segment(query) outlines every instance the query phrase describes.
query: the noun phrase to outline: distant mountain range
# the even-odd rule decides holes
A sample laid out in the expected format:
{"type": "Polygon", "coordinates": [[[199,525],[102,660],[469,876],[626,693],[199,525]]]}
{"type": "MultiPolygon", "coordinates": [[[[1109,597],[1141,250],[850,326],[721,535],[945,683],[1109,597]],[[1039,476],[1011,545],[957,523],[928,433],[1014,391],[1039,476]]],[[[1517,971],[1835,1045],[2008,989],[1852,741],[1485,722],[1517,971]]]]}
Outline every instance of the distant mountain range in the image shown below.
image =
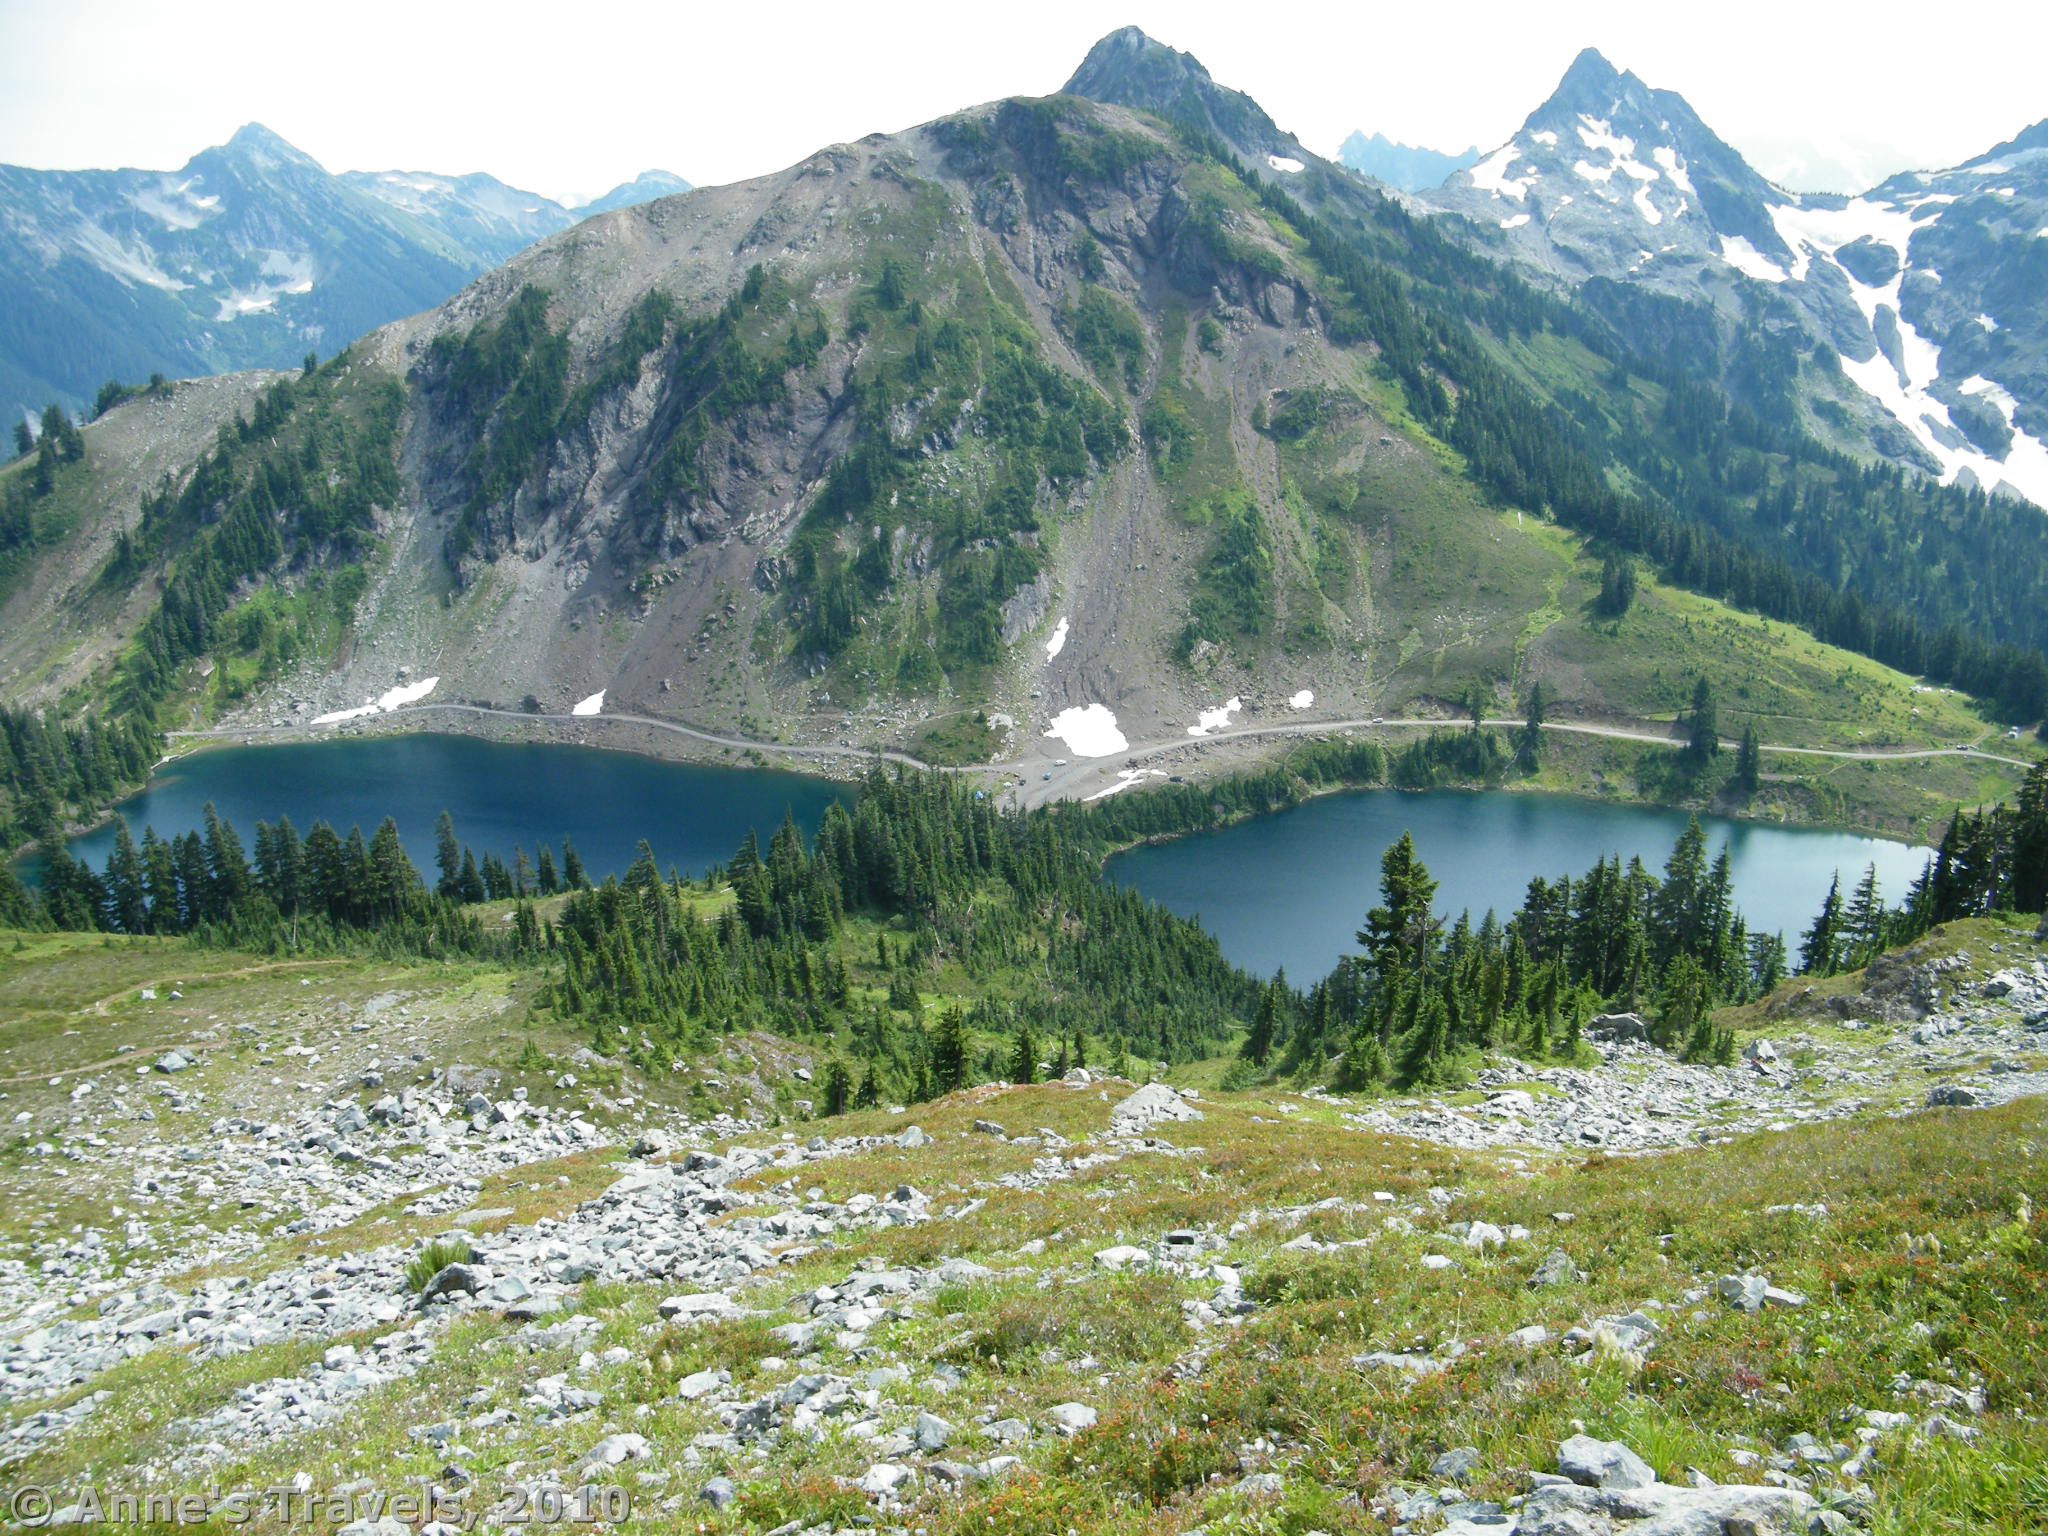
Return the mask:
{"type": "Polygon", "coordinates": [[[1617,282],[1709,303],[1732,323],[1792,330],[1825,362],[1802,397],[1815,432],[1857,452],[1875,451],[1953,482],[2005,490],[2048,505],[2048,120],[1953,169],[1903,173],[1855,197],[1792,193],[1761,176],[1675,93],[1652,88],[1588,48],[1512,139],[1423,199],[1472,221],[1484,245],[1570,286],[1617,282]],[[1854,420],[1875,406],[1875,424],[1854,420]]]}
{"type": "Polygon", "coordinates": [[[1477,163],[1481,155],[1476,146],[1455,154],[1391,141],[1377,132],[1369,136],[1355,131],[1344,140],[1337,157],[1344,166],[1384,184],[1404,191],[1421,192],[1440,186],[1448,177],[1477,163]]]}
{"type": "Polygon", "coordinates": [[[78,409],[110,378],[135,384],[156,372],[177,378],[245,368],[295,366],[309,350],[327,352],[388,321],[431,307],[525,247],[588,216],[690,189],[687,181],[653,170],[576,210],[484,175],[390,172],[333,174],[262,125],[250,124],[173,172],[137,170],[49,171],[0,165],[0,343],[0,407],[10,416],[54,400],[78,409]]]}

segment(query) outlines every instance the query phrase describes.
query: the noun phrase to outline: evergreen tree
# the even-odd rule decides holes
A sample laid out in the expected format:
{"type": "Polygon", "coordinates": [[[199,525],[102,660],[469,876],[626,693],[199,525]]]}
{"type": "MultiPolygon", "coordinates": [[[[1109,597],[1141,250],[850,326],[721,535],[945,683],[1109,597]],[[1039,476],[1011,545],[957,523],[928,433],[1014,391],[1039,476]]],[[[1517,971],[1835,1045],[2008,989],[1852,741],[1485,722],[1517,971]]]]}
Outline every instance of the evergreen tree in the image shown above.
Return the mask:
{"type": "Polygon", "coordinates": [[[590,889],[590,883],[582,863],[571,842],[564,840],[562,879],[563,888],[570,891],[590,889]]]}
{"type": "Polygon", "coordinates": [[[1028,1024],[1024,1024],[1019,1027],[1012,1054],[1009,1075],[1011,1082],[1018,1085],[1029,1085],[1038,1082],[1038,1048],[1036,1040],[1028,1024]]]}
{"type": "Polygon", "coordinates": [[[125,819],[117,818],[115,824],[115,846],[107,868],[105,882],[108,900],[107,916],[112,927],[124,933],[139,934],[146,930],[148,923],[144,869],[125,819]]]}
{"type": "Polygon", "coordinates": [[[451,813],[444,808],[436,821],[436,864],[439,874],[437,891],[445,897],[458,897],[461,885],[463,851],[457,839],[451,813]]]}
{"type": "Polygon", "coordinates": [[[536,879],[541,896],[553,896],[561,889],[552,850],[548,845],[542,844],[538,850],[536,879]]]}
{"type": "Polygon", "coordinates": [[[1803,973],[1825,976],[1836,971],[1841,943],[1842,905],[1839,887],[1839,873],[1831,879],[1830,887],[1821,909],[1803,939],[1800,956],[1800,968],[1803,973]]]}
{"type": "Polygon", "coordinates": [[[957,1003],[948,1007],[941,1016],[932,1051],[932,1072],[935,1089],[940,1095],[966,1087],[968,1074],[968,1041],[964,1011],[957,1003]]]}
{"type": "Polygon", "coordinates": [[[823,1078],[823,1113],[828,1116],[836,1116],[845,1113],[851,1101],[853,1086],[846,1064],[835,1052],[828,1061],[823,1078]]]}
{"type": "Polygon", "coordinates": [[[1352,1032],[1339,1068],[1337,1086],[1345,1091],[1359,1091],[1377,1086],[1385,1081],[1390,1068],[1385,1049],[1377,1033],[1369,1024],[1362,1022],[1352,1032]]]}
{"type": "Polygon", "coordinates": [[[1627,558],[1610,555],[1603,562],[1601,588],[1597,603],[1598,612],[1604,617],[1618,619],[1626,614],[1635,599],[1637,579],[1633,562],[1627,558]]]}
{"type": "Polygon", "coordinates": [[[1848,903],[1842,919],[1841,940],[1845,966],[1852,968],[1865,962],[1882,948],[1887,914],[1878,883],[1877,871],[1874,862],[1868,865],[1848,903]]]}
{"type": "Polygon", "coordinates": [[[1781,933],[1761,933],[1750,936],[1749,945],[1749,961],[1752,995],[1760,997],[1768,995],[1785,977],[1787,966],[1786,944],[1781,933]]]}
{"type": "Polygon", "coordinates": [[[1437,884],[1417,855],[1411,834],[1407,831],[1383,854],[1381,883],[1382,905],[1371,910],[1356,937],[1382,975],[1395,965],[1419,973],[1427,969],[1434,952],[1438,923],[1431,910],[1437,884]]]}
{"type": "Polygon", "coordinates": [[[1435,1081],[1444,1061],[1449,1041],[1449,1018],[1442,993],[1434,987],[1418,981],[1411,989],[1408,1027],[1398,1042],[1399,1052],[1395,1067],[1397,1081],[1404,1087],[1426,1086],[1435,1081]]]}
{"type": "Polygon", "coordinates": [[[1720,752],[1716,707],[1707,678],[1702,674],[1697,677],[1690,707],[1687,713],[1687,756],[1695,765],[1707,763],[1720,752]]]}
{"type": "Polygon", "coordinates": [[[1251,1029],[1240,1050],[1240,1057],[1255,1066],[1263,1068],[1270,1058],[1278,1032],[1284,985],[1277,977],[1264,991],[1251,1029]]]}
{"type": "Polygon", "coordinates": [[[1653,1036],[1656,1043],[1667,1049],[1680,1048],[1692,1040],[1710,1014],[1712,999],[1711,979],[1704,966],[1689,953],[1679,953],[1666,969],[1659,993],[1653,1036]]]}
{"type": "Polygon", "coordinates": [[[1541,762],[1546,701],[1541,682],[1536,682],[1531,685],[1525,705],[1525,721],[1517,736],[1516,765],[1525,773],[1533,773],[1541,762]]]}
{"type": "Polygon", "coordinates": [[[1755,725],[1752,721],[1746,723],[1737,753],[1733,782],[1736,792],[1746,798],[1756,795],[1760,784],[1760,744],[1755,725]]]}

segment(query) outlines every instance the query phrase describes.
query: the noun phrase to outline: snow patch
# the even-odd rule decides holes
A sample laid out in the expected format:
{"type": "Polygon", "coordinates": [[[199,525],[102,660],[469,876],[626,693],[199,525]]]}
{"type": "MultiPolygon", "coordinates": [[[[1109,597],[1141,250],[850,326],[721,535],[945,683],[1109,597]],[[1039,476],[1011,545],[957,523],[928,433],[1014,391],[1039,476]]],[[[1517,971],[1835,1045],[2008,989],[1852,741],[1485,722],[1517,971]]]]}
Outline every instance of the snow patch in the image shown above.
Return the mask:
{"type": "Polygon", "coordinates": [[[1291,174],[1301,173],[1305,168],[1302,161],[1274,154],[1268,154],[1268,164],[1276,171],[1291,174]]]}
{"type": "Polygon", "coordinates": [[[1149,777],[1165,777],[1164,771],[1156,769],[1125,769],[1118,772],[1116,782],[1101,790],[1084,798],[1084,803],[1101,800],[1136,786],[1149,777]]]}
{"type": "Polygon", "coordinates": [[[596,716],[600,714],[605,696],[605,690],[600,690],[574,704],[571,711],[572,716],[596,716]]]}
{"type": "Polygon", "coordinates": [[[1500,220],[1500,228],[1504,230],[1512,230],[1530,224],[1533,215],[1525,212],[1500,220]]]}
{"type": "Polygon", "coordinates": [[[1637,188],[1633,200],[1639,212],[1646,222],[1654,226],[1662,223],[1662,216],[1651,201],[1648,186],[1643,184],[1637,188]]]}
{"type": "Polygon", "coordinates": [[[1231,716],[1242,709],[1241,698],[1233,696],[1220,706],[1199,712],[1197,724],[1188,728],[1187,735],[1199,737],[1228,728],[1231,716]]]}
{"type": "Polygon", "coordinates": [[[354,708],[330,712],[315,717],[311,723],[315,725],[330,725],[390,712],[424,698],[433,692],[438,683],[438,676],[421,679],[417,682],[393,687],[375,699],[354,708]]]}
{"type": "Polygon", "coordinates": [[[1987,333],[1995,332],[2001,328],[1994,318],[1988,314],[1980,314],[1976,319],[1976,323],[1987,333]]]}
{"type": "Polygon", "coordinates": [[[1062,739],[1076,755],[1084,757],[1102,757],[1128,751],[1128,741],[1118,728],[1115,715],[1106,707],[1096,702],[1083,706],[1069,707],[1053,717],[1044,737],[1062,739]]]}
{"type": "Polygon", "coordinates": [[[1063,615],[1058,621],[1051,635],[1045,643],[1046,654],[1048,662],[1056,658],[1064,648],[1069,632],[1069,619],[1063,615]]]}
{"type": "Polygon", "coordinates": [[[1690,180],[1685,163],[1671,146],[1659,146],[1652,151],[1652,158],[1676,188],[1689,196],[1696,196],[1696,190],[1690,180]]]}
{"type": "Polygon", "coordinates": [[[1531,131],[1530,137],[1533,141],[1548,148],[1555,148],[1558,143],[1558,136],[1554,131],[1546,130],[1531,131]]]}
{"type": "Polygon", "coordinates": [[[97,225],[86,222],[72,230],[71,240],[84,259],[128,286],[139,284],[168,292],[182,291],[192,286],[163,271],[156,263],[155,255],[144,246],[128,247],[97,225]]]}
{"type": "Polygon", "coordinates": [[[1315,695],[1311,689],[1301,689],[1289,697],[1288,704],[1290,709],[1299,711],[1309,708],[1314,704],[1315,695]]]}
{"type": "Polygon", "coordinates": [[[1498,197],[1507,197],[1519,203],[1525,200],[1528,189],[1538,178],[1538,171],[1532,166],[1524,177],[1516,179],[1508,175],[1521,151],[1513,140],[1470,169],[1468,174],[1475,189],[1489,192],[1498,197]]]}

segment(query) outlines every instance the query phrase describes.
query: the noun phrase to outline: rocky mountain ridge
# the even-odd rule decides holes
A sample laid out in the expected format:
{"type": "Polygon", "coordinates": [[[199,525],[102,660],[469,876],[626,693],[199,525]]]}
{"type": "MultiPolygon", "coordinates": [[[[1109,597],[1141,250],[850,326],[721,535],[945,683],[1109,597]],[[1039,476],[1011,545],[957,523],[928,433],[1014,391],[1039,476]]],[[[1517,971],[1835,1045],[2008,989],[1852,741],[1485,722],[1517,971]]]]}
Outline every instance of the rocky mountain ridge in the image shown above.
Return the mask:
{"type": "MultiPolygon", "coordinates": [[[[0,403],[9,413],[38,411],[53,399],[78,410],[111,378],[133,385],[156,373],[178,378],[258,367],[295,367],[307,351],[331,352],[378,325],[431,306],[542,236],[567,228],[583,213],[487,176],[399,172],[332,174],[263,125],[251,123],[174,171],[113,170],[47,171],[0,165],[0,276],[10,291],[9,320],[0,330],[0,403]]],[[[652,172],[597,199],[588,211],[602,211],[688,189],[678,177],[652,172]]]]}
{"type": "Polygon", "coordinates": [[[1346,167],[1376,182],[1407,192],[1425,192],[1441,185],[1450,175],[1479,163],[1480,153],[1476,146],[1454,154],[1390,140],[1377,131],[1369,136],[1357,130],[1345,138],[1337,157],[1346,167]]]}
{"type": "Polygon", "coordinates": [[[2048,506],[2048,340],[2039,296],[2048,277],[2048,139],[2041,124],[1958,168],[1902,174],[1855,197],[1795,193],[1771,184],[1707,127],[1677,93],[1654,88],[1587,48],[1512,139],[1420,200],[1473,221],[1483,245],[1570,286],[1617,281],[1712,304],[1731,317],[1796,328],[1848,388],[1807,402],[1823,432],[1955,483],[1980,486],[2048,506]]]}

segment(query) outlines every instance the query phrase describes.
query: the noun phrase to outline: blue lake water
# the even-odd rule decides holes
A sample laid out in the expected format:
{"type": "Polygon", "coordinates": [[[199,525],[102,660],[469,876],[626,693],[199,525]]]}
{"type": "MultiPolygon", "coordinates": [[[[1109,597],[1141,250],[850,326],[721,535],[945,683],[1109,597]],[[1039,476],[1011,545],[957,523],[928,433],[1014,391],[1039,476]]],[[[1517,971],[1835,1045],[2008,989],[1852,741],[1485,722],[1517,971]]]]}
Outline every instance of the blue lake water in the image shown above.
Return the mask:
{"type": "MultiPolygon", "coordinates": [[[[447,808],[461,840],[481,855],[573,843],[593,877],[624,871],[645,837],[661,867],[695,874],[729,857],[751,827],[765,840],[788,813],[810,834],[831,801],[851,797],[848,786],[784,772],[690,765],[588,747],[497,743],[460,736],[410,735],[208,751],[171,763],[119,810],[137,835],[149,824],[164,836],[200,827],[209,801],[249,839],[257,821],[289,816],[303,834],[316,819],[369,832],[391,815],[414,862],[431,875],[435,819],[447,808]]],[[[1440,911],[1511,912],[1533,876],[1580,875],[1601,855],[1639,856],[1658,872],[1688,820],[1683,812],[1562,797],[1502,792],[1368,790],[1331,795],[1218,832],[1128,851],[1108,861],[1107,876],[1205,924],[1234,962],[1263,975],[1282,967],[1300,983],[1320,976],[1355,946],[1353,934],[1376,901],[1381,854],[1406,829],[1437,880],[1440,911]]],[[[1796,944],[1838,870],[1847,888],[1874,862],[1888,900],[1897,901],[1926,864],[1927,850],[1847,833],[1703,818],[1711,851],[1729,847],[1738,903],[1753,930],[1781,930],[1796,944]]],[[[74,839],[73,853],[101,867],[113,843],[111,826],[74,839]]]]}
{"type": "MultiPolygon", "coordinates": [[[[1366,791],[1329,795],[1213,833],[1131,850],[1108,861],[1107,875],[1209,928],[1233,962],[1265,976],[1283,966],[1298,985],[1326,974],[1341,955],[1357,950],[1353,935],[1378,900],[1381,855],[1407,829],[1438,884],[1437,907],[1447,918],[1468,909],[1476,920],[1491,907],[1504,918],[1519,905],[1531,877],[1580,876],[1602,855],[1638,856],[1658,874],[1688,819],[1682,811],[1504,791],[1366,791]]],[[[1702,817],[1711,857],[1727,845],[1737,901],[1752,931],[1782,931],[1794,947],[1823,900],[1831,877],[1840,870],[1845,893],[1874,862],[1887,900],[1896,903],[1924,868],[1930,851],[1848,833],[1702,817]]]]}
{"type": "MultiPolygon", "coordinates": [[[[250,842],[256,822],[289,817],[302,835],[315,820],[326,820],[344,834],[357,823],[368,836],[387,815],[395,818],[408,855],[432,879],[435,824],[443,808],[453,815],[458,837],[475,851],[509,859],[515,844],[531,857],[543,841],[561,858],[563,840],[570,839],[593,878],[626,870],[644,837],[662,868],[693,874],[730,857],[751,827],[765,841],[789,812],[812,834],[829,802],[851,797],[845,785],[783,772],[674,763],[622,752],[565,745],[509,744],[447,735],[407,734],[368,739],[219,749],[183,758],[159,771],[145,791],[118,808],[138,838],[146,825],[167,836],[200,827],[209,801],[250,842]]],[[[72,841],[72,853],[100,868],[113,845],[113,828],[107,825],[72,841]]]]}

